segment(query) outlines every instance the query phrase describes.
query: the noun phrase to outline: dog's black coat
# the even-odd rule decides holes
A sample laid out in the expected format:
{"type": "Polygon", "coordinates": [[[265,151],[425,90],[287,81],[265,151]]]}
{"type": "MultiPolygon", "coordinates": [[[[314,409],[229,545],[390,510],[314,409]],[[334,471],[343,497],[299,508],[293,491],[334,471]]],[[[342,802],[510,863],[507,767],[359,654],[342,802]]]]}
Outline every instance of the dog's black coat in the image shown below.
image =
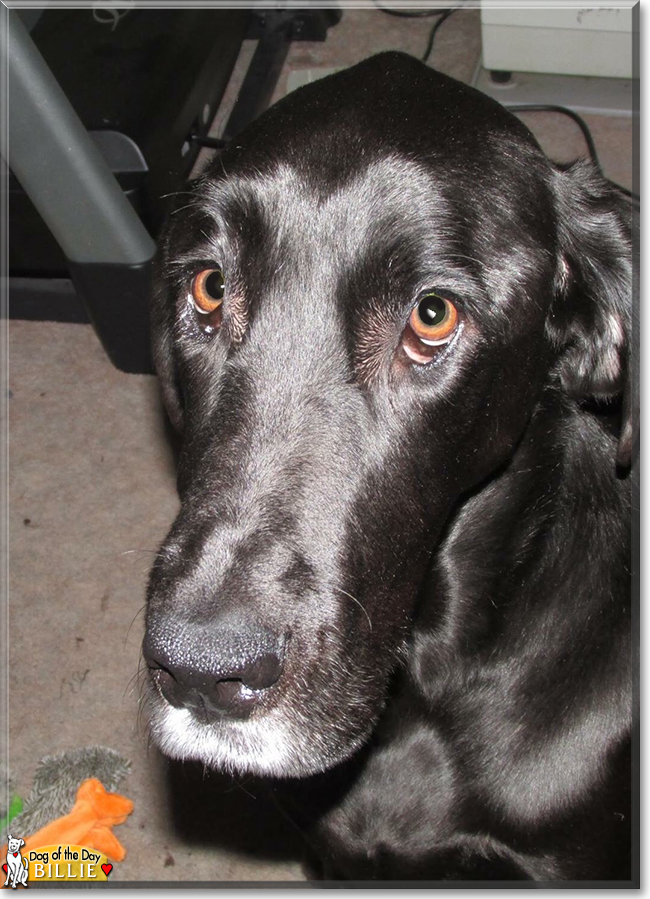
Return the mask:
{"type": "Polygon", "coordinates": [[[184,435],[178,476],[182,508],[151,574],[144,655],[152,669],[152,728],[161,747],[174,755],[293,781],[328,877],[359,879],[629,879],[631,678],[629,481],[621,477],[634,445],[628,351],[631,320],[631,237],[627,206],[586,161],[559,168],[547,160],[526,128],[497,103],[401,54],[390,52],[296,92],[258,119],[216,160],[171,218],[160,256],[154,312],[154,352],[169,413],[184,435]],[[430,288],[454,298],[463,325],[427,365],[412,364],[401,349],[402,333],[418,296],[430,288]],[[221,329],[206,336],[188,304],[188,286],[197,270],[219,264],[227,281],[221,329]],[[262,676],[249,717],[218,713],[214,683],[241,686],[242,670],[262,676]],[[622,397],[623,420],[618,441],[598,403],[622,397]],[[176,677],[188,679],[180,700],[176,677]]]}

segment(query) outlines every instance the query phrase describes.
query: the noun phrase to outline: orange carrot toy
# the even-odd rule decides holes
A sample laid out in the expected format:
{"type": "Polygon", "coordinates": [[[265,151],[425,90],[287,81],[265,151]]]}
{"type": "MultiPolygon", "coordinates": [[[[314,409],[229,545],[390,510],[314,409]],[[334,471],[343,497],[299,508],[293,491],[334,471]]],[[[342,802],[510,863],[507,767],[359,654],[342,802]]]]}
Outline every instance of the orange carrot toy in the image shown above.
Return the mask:
{"type": "MultiPolygon", "coordinates": [[[[70,813],[51,822],[26,839],[23,854],[40,847],[58,844],[78,845],[96,850],[116,861],[122,861],[126,854],[124,848],[114,835],[111,828],[115,825],[123,823],[133,810],[133,802],[117,793],[108,792],[97,778],[89,778],[81,783],[76,795],[76,801],[70,813]]],[[[4,850],[0,850],[0,857],[4,857],[4,850]]]]}

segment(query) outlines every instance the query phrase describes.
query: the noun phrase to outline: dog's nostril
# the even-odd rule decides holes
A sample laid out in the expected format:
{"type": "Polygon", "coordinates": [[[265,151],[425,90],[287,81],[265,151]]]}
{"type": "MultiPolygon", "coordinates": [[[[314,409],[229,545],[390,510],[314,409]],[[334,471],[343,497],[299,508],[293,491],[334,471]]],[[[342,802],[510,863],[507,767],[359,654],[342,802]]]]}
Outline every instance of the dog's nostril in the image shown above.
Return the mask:
{"type": "Polygon", "coordinates": [[[174,706],[188,708],[203,720],[225,714],[236,717],[245,717],[263,700],[265,691],[276,683],[282,673],[284,661],[284,641],[266,632],[253,635],[247,632],[245,642],[240,635],[224,634],[212,634],[204,632],[189,635],[183,631],[177,639],[170,639],[168,631],[162,640],[148,634],[143,644],[143,653],[154,682],[165,699],[174,706]]]}
{"type": "MultiPolygon", "coordinates": [[[[245,686],[252,690],[258,690],[265,689],[273,685],[278,679],[281,673],[283,665],[283,660],[278,654],[267,652],[258,657],[254,662],[246,667],[240,674],[240,679],[245,686]]],[[[225,678],[221,680],[229,680],[225,678]]]]}
{"type": "Polygon", "coordinates": [[[246,695],[246,691],[241,681],[235,680],[223,680],[217,682],[208,696],[204,696],[208,710],[214,710],[218,712],[237,713],[245,713],[252,710],[254,704],[253,697],[246,695]]]}
{"type": "Polygon", "coordinates": [[[164,697],[174,706],[179,707],[184,705],[178,694],[176,679],[172,673],[166,669],[157,665],[149,665],[151,676],[154,682],[164,697]]]}

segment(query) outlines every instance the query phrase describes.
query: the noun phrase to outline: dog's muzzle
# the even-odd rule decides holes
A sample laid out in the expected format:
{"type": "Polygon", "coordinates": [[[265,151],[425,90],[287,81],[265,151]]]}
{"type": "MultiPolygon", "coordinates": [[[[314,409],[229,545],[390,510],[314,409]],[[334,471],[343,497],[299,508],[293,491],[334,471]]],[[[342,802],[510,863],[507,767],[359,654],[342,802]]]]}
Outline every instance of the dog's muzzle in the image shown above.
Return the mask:
{"type": "Polygon", "coordinates": [[[244,719],[267,699],[269,692],[282,675],[287,639],[248,621],[239,626],[232,620],[225,623],[214,620],[208,623],[176,622],[167,620],[160,627],[154,623],[149,627],[143,645],[143,655],[154,683],[164,699],[176,708],[186,708],[202,723],[209,724],[226,717],[244,719]]]}

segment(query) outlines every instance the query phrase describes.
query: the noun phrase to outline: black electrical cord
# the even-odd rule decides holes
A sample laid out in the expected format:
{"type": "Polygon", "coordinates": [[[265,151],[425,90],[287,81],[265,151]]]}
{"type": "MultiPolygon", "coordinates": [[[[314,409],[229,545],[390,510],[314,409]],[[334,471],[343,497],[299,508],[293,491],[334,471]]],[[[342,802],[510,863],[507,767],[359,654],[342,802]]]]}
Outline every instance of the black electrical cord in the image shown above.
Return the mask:
{"type": "Polygon", "coordinates": [[[601,175],[609,184],[636,204],[640,203],[639,195],[606,177],[602,168],[591,132],[585,121],[574,111],[567,107],[550,104],[504,104],[505,107],[514,113],[530,111],[543,111],[559,113],[570,117],[579,127],[585,140],[591,160],[601,175]]]}
{"type": "Polygon", "coordinates": [[[555,112],[566,115],[574,120],[579,127],[584,137],[592,160],[599,170],[601,169],[600,163],[591,133],[586,123],[579,115],[569,108],[557,105],[549,104],[503,104],[510,110],[514,112],[541,111],[555,112]]]}
{"type": "Polygon", "coordinates": [[[449,9],[444,11],[444,12],[435,24],[431,30],[425,52],[421,58],[422,62],[427,63],[432,53],[436,34],[438,30],[445,20],[451,16],[455,9],[449,9]]]}
{"type": "Polygon", "coordinates": [[[432,52],[436,34],[442,23],[459,7],[440,8],[433,10],[423,10],[412,11],[400,10],[382,5],[376,0],[372,0],[375,7],[386,14],[406,18],[439,17],[432,29],[429,36],[425,53],[420,60],[427,63],[432,52]]]}
{"type": "Polygon", "coordinates": [[[635,193],[629,189],[615,182],[610,179],[606,179],[614,188],[622,194],[626,196],[633,202],[637,205],[640,205],[640,195],[635,193]]]}
{"type": "Polygon", "coordinates": [[[375,7],[385,13],[396,17],[409,18],[424,18],[450,14],[454,10],[449,8],[441,8],[433,10],[415,10],[407,11],[383,6],[376,0],[372,0],[375,7]]]}

